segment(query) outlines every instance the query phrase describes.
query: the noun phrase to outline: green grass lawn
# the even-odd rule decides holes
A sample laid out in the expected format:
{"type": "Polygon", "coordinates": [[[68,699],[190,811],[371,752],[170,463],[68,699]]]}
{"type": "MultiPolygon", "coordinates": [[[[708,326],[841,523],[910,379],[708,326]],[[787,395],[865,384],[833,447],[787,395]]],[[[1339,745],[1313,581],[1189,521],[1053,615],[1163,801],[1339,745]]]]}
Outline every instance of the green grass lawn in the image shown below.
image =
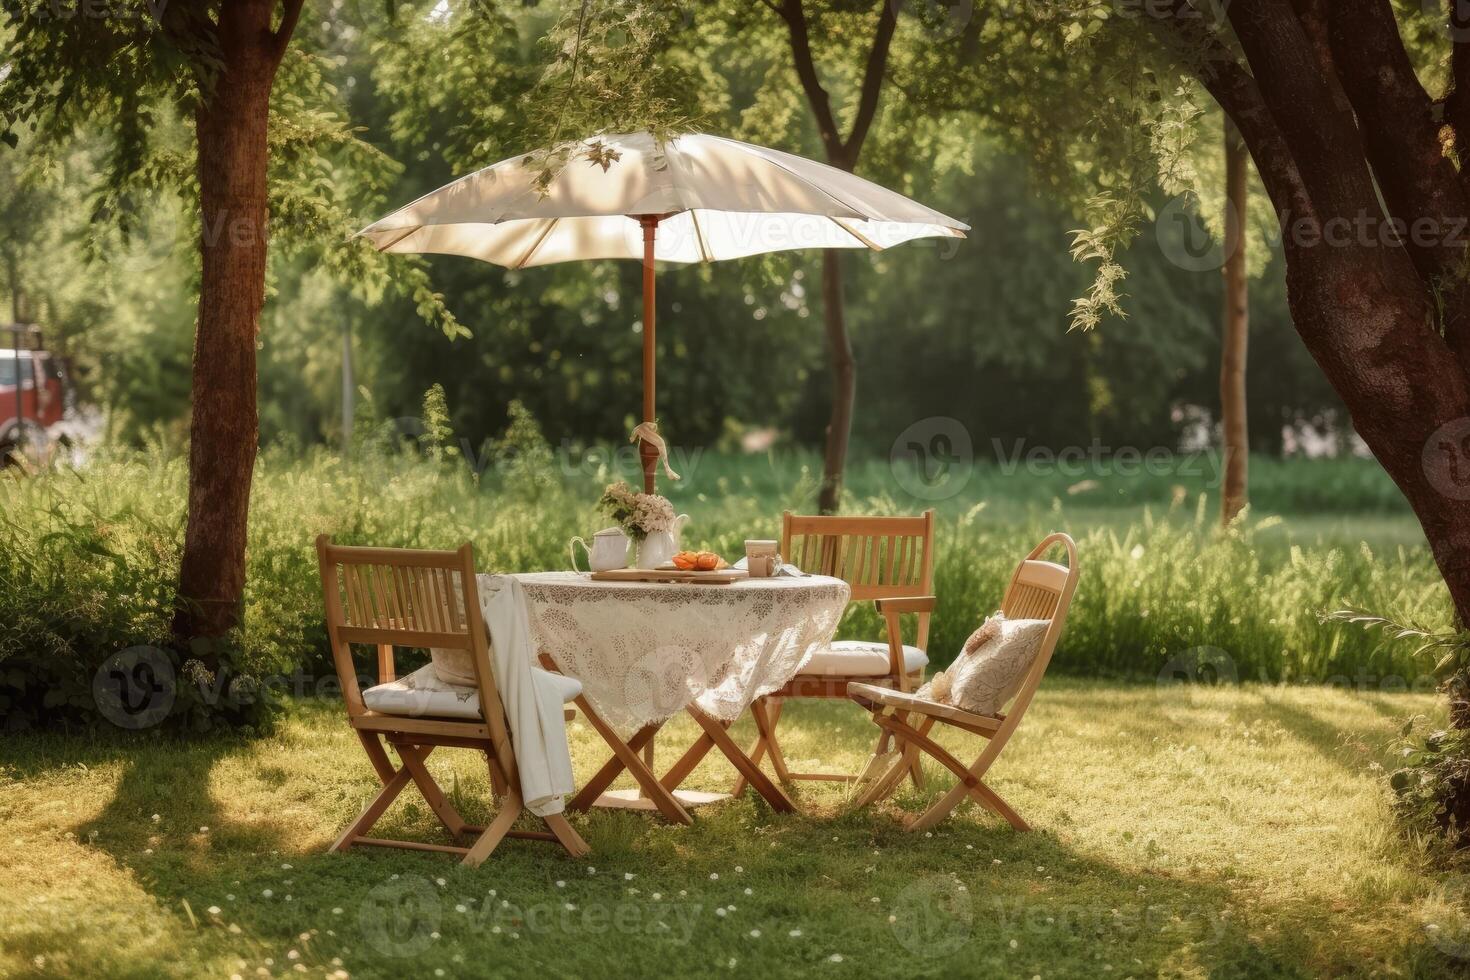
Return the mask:
{"type": "MultiPolygon", "coordinates": [[[[909,791],[872,812],[847,812],[839,785],[800,784],[801,815],[779,816],[746,799],[700,810],[694,828],[669,827],[641,814],[602,812],[573,818],[594,854],[579,862],[540,842],[506,841],[485,866],[470,872],[437,855],[376,851],[324,854],[334,835],[375,789],[373,775],[333,703],[301,702],[274,735],[252,741],[122,741],[50,735],[6,735],[0,753],[0,975],[219,976],[309,975],[548,976],[738,975],[1070,977],[1465,976],[1470,957],[1466,891],[1395,831],[1382,772],[1393,733],[1407,715],[1439,711],[1434,696],[1348,693],[1319,687],[1155,688],[1051,678],[993,773],[993,784],[1037,829],[1022,835],[969,804],[931,835],[904,833],[895,819],[949,784],[932,772],[927,792],[909,791]]],[[[851,705],[802,703],[782,717],[789,757],[856,769],[870,745],[872,728],[851,705]]],[[[429,763],[469,817],[483,816],[486,772],[471,753],[442,750],[429,763]]],[[[406,794],[379,827],[384,835],[443,839],[429,810],[406,794]]],[[[581,720],[570,727],[580,777],[607,754],[581,720]]],[[[726,765],[707,760],[688,785],[724,789],[732,777],[726,765]]],[[[693,736],[692,724],[675,722],[661,742],[664,761],[693,736]]]]}

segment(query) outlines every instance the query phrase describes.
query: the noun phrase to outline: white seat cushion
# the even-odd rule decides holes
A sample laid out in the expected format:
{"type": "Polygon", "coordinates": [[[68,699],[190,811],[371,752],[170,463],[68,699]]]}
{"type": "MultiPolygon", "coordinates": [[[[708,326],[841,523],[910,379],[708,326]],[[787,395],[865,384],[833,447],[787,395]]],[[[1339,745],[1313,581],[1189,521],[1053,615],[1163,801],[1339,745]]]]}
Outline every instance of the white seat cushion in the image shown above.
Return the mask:
{"type": "MultiPolygon", "coordinates": [[[[432,664],[428,664],[404,677],[367,689],[361,694],[368,709],[385,714],[416,717],[427,716],[481,720],[479,695],[476,688],[449,684],[440,679],[432,664]]],[[[581,694],[582,686],[578,679],[532,667],[536,674],[549,679],[561,693],[563,703],[570,702],[581,694]]]]}
{"type": "MultiPolygon", "coordinates": [[[[889,648],[885,642],[848,641],[836,641],[814,654],[801,673],[805,675],[838,676],[882,676],[889,672],[889,648]]],[[[911,674],[922,670],[928,663],[927,653],[917,647],[906,645],[903,647],[905,673],[911,674]]]]}

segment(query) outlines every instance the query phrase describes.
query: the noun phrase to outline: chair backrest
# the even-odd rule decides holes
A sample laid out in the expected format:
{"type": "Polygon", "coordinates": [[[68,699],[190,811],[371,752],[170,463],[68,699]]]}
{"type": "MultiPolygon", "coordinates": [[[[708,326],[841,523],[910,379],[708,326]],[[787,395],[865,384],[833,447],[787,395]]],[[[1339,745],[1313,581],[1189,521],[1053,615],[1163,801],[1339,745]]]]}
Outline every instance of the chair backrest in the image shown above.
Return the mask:
{"type": "Polygon", "coordinates": [[[365,711],[350,648],[354,644],[376,645],[379,650],[379,682],[393,679],[392,647],[424,647],[469,650],[477,681],[482,713],[498,743],[505,730],[502,705],[490,665],[488,636],[479,606],[472,546],[466,543],[454,551],[414,550],[334,545],[326,534],[316,539],[329,640],[349,715],[362,715],[365,711]]]}
{"type": "Polygon", "coordinates": [[[1078,581],[1079,569],[1075,541],[1065,533],[1057,532],[1046,536],[1017,566],[1003,597],[1001,611],[1009,619],[1046,619],[1051,620],[1037,656],[1013,702],[1006,723],[1016,723],[1029,704],[1057,646],[1078,581]],[[1065,566],[1041,558],[1058,544],[1065,550],[1067,559],[1065,566]]]}
{"type": "Polygon", "coordinates": [[[934,511],[930,509],[917,516],[827,516],[783,514],[781,558],[808,572],[841,578],[850,585],[853,600],[900,598],[932,595],[934,554],[933,549],[934,511]]]}

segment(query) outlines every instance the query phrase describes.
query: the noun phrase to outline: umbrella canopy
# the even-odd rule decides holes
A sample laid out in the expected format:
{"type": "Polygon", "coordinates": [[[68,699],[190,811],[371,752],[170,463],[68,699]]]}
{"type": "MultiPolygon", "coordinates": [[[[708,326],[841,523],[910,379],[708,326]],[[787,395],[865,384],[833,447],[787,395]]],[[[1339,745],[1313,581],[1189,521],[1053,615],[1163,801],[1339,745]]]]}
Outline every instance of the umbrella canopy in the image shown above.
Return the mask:
{"type": "Polygon", "coordinates": [[[590,138],[543,192],[536,184],[536,171],[519,155],[452,182],[372,224],[360,233],[383,252],[461,254],[515,269],[585,259],[646,258],[640,218],[659,217],[654,260],[684,263],[721,260],[790,249],[845,247],[883,249],[920,237],[964,237],[965,224],[847,172],[794,155],[722,137],[694,134],[672,137],[660,146],[648,132],[590,138]],[[595,146],[598,161],[589,160],[585,149],[595,146]]]}
{"type": "Polygon", "coordinates": [[[923,237],[964,238],[967,225],[848,172],[787,153],[712,135],[685,134],[660,142],[647,132],[589,138],[571,152],[569,161],[543,189],[525,155],[507,159],[442,187],[359,231],[381,252],[464,255],[515,269],[575,260],[631,258],[644,260],[644,422],[634,434],[642,443],[646,491],[653,492],[655,467],[664,448],[654,425],[654,263],[715,261],[784,250],[814,248],[885,248],[923,237]]]}

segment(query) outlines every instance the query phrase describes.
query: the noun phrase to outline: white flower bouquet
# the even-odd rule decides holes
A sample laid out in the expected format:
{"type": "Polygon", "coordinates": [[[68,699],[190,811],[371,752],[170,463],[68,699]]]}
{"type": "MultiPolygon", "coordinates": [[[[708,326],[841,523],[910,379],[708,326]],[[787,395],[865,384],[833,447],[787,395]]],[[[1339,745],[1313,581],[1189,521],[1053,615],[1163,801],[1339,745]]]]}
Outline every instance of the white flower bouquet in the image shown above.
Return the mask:
{"type": "Polygon", "coordinates": [[[598,509],[609,516],[633,538],[640,541],[649,534],[664,531],[671,531],[676,521],[675,511],[670,501],[661,495],[635,492],[626,482],[619,482],[608,485],[598,503],[598,509]]]}

